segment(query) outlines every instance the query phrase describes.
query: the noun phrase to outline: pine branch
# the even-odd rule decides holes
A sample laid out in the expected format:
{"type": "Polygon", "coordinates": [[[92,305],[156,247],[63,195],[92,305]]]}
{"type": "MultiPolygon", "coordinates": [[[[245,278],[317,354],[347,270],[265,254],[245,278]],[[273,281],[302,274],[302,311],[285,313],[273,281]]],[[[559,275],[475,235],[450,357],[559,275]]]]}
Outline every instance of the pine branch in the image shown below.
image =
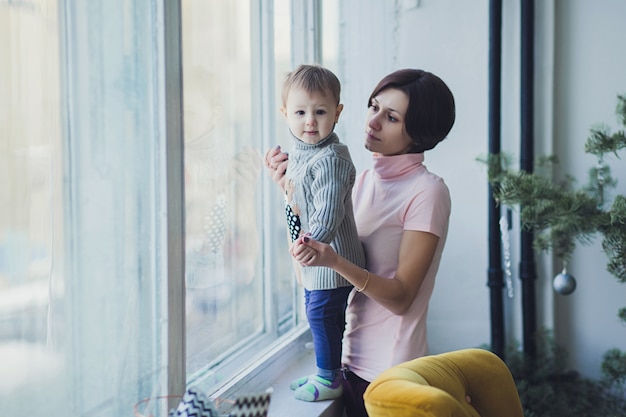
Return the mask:
{"type": "Polygon", "coordinates": [[[598,208],[597,200],[584,191],[571,191],[568,182],[556,184],[536,174],[521,172],[507,172],[499,176],[499,182],[494,184],[496,198],[499,203],[514,206],[520,206],[520,217],[525,228],[539,233],[534,240],[535,247],[542,250],[553,250],[557,256],[568,261],[575,247],[576,242],[583,244],[589,244],[601,226],[609,223],[609,217],[598,208]]]}
{"type": "Polygon", "coordinates": [[[618,312],[618,316],[623,323],[626,323],[626,308],[621,308],[618,312]]]}
{"type": "Polygon", "coordinates": [[[618,116],[618,121],[622,126],[626,126],[626,95],[618,95],[617,98],[618,98],[618,102],[616,108],[617,118],[618,116]]]}
{"type": "Polygon", "coordinates": [[[605,225],[601,226],[600,230],[605,236],[602,243],[603,249],[609,260],[607,267],[608,272],[615,276],[620,283],[626,283],[626,196],[618,195],[615,199],[608,214],[609,216],[609,222],[605,225]]]}
{"type": "MultiPolygon", "coordinates": [[[[609,127],[605,124],[598,124],[596,127],[591,129],[591,133],[585,145],[585,152],[596,156],[601,157],[605,154],[612,153],[618,157],[617,152],[626,147],[626,136],[623,130],[621,130],[611,135],[609,127]]],[[[618,102],[616,110],[618,120],[622,126],[626,126],[626,95],[618,95],[618,102]]]]}
{"type": "Polygon", "coordinates": [[[626,147],[626,137],[623,131],[619,131],[613,134],[609,134],[609,128],[605,125],[600,125],[595,128],[591,129],[591,133],[585,145],[585,152],[591,154],[598,156],[601,156],[608,153],[612,153],[616,156],[618,156],[617,152],[626,147]]]}

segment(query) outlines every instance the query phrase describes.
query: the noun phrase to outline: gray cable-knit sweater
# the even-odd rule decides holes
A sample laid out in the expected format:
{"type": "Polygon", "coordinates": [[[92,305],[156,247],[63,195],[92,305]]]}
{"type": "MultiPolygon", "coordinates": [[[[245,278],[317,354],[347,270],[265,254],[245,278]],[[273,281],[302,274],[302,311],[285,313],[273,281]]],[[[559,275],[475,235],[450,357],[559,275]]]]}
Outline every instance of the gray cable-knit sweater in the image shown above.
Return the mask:
{"type": "MultiPolygon", "coordinates": [[[[286,210],[289,230],[292,242],[304,233],[310,232],[313,239],[330,244],[337,253],[359,266],[365,267],[365,257],[363,248],[358,236],[354,218],[351,193],[355,181],[356,171],[347,147],[341,143],[334,132],[316,144],[308,144],[293,136],[294,146],[289,155],[289,165],[286,173],[285,194],[286,210]]],[[[320,290],[352,285],[339,274],[327,267],[302,267],[302,285],[309,290],[320,290]]]]}

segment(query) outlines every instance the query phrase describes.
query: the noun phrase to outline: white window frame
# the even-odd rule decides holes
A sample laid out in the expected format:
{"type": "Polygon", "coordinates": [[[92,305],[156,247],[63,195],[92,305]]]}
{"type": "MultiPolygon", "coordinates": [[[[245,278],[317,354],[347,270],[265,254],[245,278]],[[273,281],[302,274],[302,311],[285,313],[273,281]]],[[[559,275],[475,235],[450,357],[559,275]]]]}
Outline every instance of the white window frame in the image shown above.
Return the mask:
{"type": "Polygon", "coordinates": [[[185,230],[183,132],[182,103],[181,1],[164,1],[158,2],[163,18],[163,37],[162,48],[163,64],[162,81],[158,83],[163,86],[163,96],[160,102],[165,104],[162,108],[165,114],[161,118],[164,122],[163,130],[165,134],[165,154],[164,159],[166,176],[165,180],[166,200],[164,204],[167,209],[167,258],[163,260],[167,265],[167,334],[167,392],[180,393],[185,391],[186,383],[185,284],[185,230]]]}

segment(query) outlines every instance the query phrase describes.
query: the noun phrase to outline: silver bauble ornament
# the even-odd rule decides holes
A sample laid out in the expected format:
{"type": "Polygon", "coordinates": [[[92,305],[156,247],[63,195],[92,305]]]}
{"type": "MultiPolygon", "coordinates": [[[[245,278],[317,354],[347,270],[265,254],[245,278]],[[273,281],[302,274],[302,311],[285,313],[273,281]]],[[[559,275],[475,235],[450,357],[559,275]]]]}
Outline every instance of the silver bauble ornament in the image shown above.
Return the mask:
{"type": "Polygon", "coordinates": [[[560,274],[556,275],[553,279],[553,287],[556,292],[563,295],[568,295],[575,291],[576,286],[576,282],[575,278],[571,275],[564,269],[560,274]]]}

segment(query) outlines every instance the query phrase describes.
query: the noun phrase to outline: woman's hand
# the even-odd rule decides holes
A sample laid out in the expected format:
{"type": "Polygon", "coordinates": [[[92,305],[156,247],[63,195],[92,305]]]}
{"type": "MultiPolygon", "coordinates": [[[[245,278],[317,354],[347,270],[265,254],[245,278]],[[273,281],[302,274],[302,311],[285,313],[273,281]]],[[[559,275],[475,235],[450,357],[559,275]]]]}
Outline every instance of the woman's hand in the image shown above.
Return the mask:
{"type": "Polygon", "coordinates": [[[288,153],[282,151],[278,145],[266,151],[264,159],[265,165],[268,170],[273,181],[280,186],[281,189],[284,190],[285,176],[288,164],[288,153]]]}

